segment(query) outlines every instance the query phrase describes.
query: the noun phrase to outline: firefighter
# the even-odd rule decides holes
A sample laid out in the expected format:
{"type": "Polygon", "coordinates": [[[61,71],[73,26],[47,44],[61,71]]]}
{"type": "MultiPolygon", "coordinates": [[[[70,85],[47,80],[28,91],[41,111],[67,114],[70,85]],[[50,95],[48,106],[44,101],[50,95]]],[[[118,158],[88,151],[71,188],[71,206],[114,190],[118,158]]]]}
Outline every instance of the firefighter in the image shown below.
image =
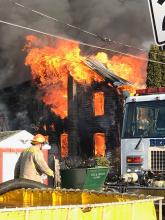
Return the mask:
{"type": "Polygon", "coordinates": [[[46,140],[44,136],[40,134],[36,134],[31,142],[32,146],[24,150],[21,154],[16,164],[14,172],[14,178],[23,178],[32,180],[37,181],[42,183],[42,174],[46,174],[46,175],[54,177],[54,173],[49,167],[44,159],[43,155],[42,150],[43,147],[46,142],[46,140]]]}

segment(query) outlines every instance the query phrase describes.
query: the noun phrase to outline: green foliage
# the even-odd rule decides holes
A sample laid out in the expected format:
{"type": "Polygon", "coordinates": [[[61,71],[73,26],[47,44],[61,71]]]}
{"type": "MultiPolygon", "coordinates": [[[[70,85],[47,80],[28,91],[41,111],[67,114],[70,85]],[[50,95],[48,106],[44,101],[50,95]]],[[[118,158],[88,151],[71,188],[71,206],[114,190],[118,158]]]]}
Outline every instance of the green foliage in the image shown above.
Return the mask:
{"type": "Polygon", "coordinates": [[[165,49],[164,51],[159,48],[159,47],[155,45],[151,45],[148,57],[151,60],[157,61],[163,63],[159,63],[150,61],[148,62],[147,73],[147,78],[146,83],[147,87],[165,87],[165,64],[161,64],[164,63],[165,63],[165,49]]]}
{"type": "Polygon", "coordinates": [[[110,165],[110,161],[105,157],[101,156],[99,157],[95,157],[96,165],[98,166],[102,166],[109,167],[110,165]]]}

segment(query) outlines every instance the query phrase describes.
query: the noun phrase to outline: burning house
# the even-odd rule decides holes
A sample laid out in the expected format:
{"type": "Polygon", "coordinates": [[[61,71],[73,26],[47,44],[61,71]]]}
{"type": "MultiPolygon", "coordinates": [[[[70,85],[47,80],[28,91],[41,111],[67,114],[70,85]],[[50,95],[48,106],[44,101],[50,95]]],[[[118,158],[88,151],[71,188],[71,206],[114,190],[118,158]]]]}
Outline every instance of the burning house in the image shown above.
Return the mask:
{"type": "MultiPolygon", "coordinates": [[[[107,152],[111,152],[120,146],[120,132],[122,117],[122,111],[123,97],[115,87],[126,85],[129,86],[127,81],[119,77],[117,77],[108,71],[108,68],[115,71],[119,65],[116,60],[114,63],[108,62],[108,56],[104,53],[99,53],[92,59],[87,59],[87,57],[80,55],[80,49],[78,43],[70,43],[61,41],[49,44],[43,46],[44,43],[34,36],[27,36],[27,55],[25,64],[31,67],[33,81],[38,85],[39,90],[43,92],[42,101],[49,106],[52,112],[60,117],[63,125],[61,129],[57,131],[57,126],[55,121],[53,135],[58,132],[56,143],[58,142],[60,147],[62,157],[80,155],[86,157],[97,155],[104,156],[107,152]],[[108,67],[107,68],[99,63],[96,59],[100,61],[108,67]]],[[[134,77],[130,71],[132,64],[132,68],[137,69],[137,63],[126,59],[125,62],[129,64],[129,65],[120,64],[120,69],[128,75],[131,81],[134,77]]],[[[139,78],[144,84],[144,76],[139,78]]],[[[141,70],[143,64],[141,64],[137,75],[141,70]]]]}
{"type": "Polygon", "coordinates": [[[81,85],[75,83],[73,79],[69,79],[68,104],[68,109],[67,128],[66,133],[69,135],[64,137],[68,138],[67,144],[68,142],[69,155],[81,155],[85,157],[90,157],[94,155],[104,156],[107,151],[111,151],[116,148],[120,146],[119,140],[120,134],[120,129],[122,116],[121,101],[116,93],[115,88],[110,88],[105,83],[93,84],[89,87],[85,87],[81,85]]]}
{"type": "Polygon", "coordinates": [[[96,71],[104,80],[104,81],[98,83],[94,82],[89,86],[84,87],[84,86],[77,84],[69,75],[68,90],[68,139],[68,143],[69,155],[76,155],[81,154],[82,156],[89,157],[95,155],[100,156],[104,156],[109,152],[113,153],[120,145],[120,131],[122,119],[123,105],[123,94],[118,91],[116,86],[123,85],[129,85],[129,82],[119,77],[116,77],[114,74],[107,70],[107,68],[97,61],[92,59],[87,59],[85,63],[92,69],[96,71]]]}
{"type": "MultiPolygon", "coordinates": [[[[90,59],[85,56],[80,55],[80,49],[78,43],[70,43],[61,41],[48,43],[41,40],[34,36],[27,36],[27,44],[25,47],[27,54],[25,61],[25,65],[30,67],[32,77],[32,81],[36,88],[35,93],[30,95],[36,97],[36,101],[32,103],[30,107],[28,105],[26,111],[29,119],[29,124],[34,125],[36,134],[38,131],[50,137],[49,141],[52,146],[52,152],[60,154],[62,157],[73,156],[80,156],[86,158],[96,155],[103,156],[108,153],[113,154],[114,151],[120,147],[120,133],[122,118],[123,98],[123,94],[118,91],[117,87],[123,88],[124,85],[130,88],[128,81],[122,79],[124,78],[129,80],[135,82],[133,70],[136,75],[137,84],[144,85],[145,76],[139,75],[145,67],[145,63],[137,63],[143,61],[134,61],[125,57],[114,57],[110,62],[106,53],[99,53],[90,59]],[[123,78],[117,77],[108,70],[116,72],[123,78]],[[103,65],[101,63],[105,64],[107,68],[103,65]]],[[[22,129],[21,126],[16,129],[22,129]]]]}

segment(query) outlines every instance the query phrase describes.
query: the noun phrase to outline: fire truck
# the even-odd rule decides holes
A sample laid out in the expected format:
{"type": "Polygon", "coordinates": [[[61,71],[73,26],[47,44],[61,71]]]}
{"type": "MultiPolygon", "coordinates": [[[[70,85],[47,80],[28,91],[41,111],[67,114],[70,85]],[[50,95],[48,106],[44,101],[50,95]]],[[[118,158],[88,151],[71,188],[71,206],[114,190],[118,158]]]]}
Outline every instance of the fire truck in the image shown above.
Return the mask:
{"type": "Polygon", "coordinates": [[[160,175],[161,177],[165,176],[165,88],[149,88],[145,89],[137,90],[135,96],[129,96],[125,102],[124,113],[123,126],[121,140],[121,174],[124,175],[127,173],[136,173],[139,177],[144,172],[149,171],[154,175],[160,175]]]}

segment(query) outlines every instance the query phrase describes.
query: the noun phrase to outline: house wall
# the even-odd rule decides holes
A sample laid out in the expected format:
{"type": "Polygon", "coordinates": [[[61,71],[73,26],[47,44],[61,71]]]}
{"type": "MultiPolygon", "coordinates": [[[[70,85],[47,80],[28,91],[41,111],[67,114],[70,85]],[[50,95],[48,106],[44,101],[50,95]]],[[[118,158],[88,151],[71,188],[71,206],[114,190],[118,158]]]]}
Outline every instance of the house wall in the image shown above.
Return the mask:
{"type": "Polygon", "coordinates": [[[68,129],[70,129],[70,133],[74,133],[74,135],[76,131],[77,136],[72,139],[72,143],[70,143],[70,146],[78,148],[78,144],[73,144],[79,140],[79,147],[77,153],[85,157],[90,157],[94,155],[94,133],[105,133],[106,141],[105,139],[106,147],[106,151],[114,151],[115,149],[120,147],[120,134],[122,118],[122,111],[123,113],[122,104],[122,96],[120,96],[114,88],[109,86],[105,83],[93,84],[90,86],[85,86],[77,84],[76,94],[75,96],[76,104],[70,106],[71,109],[69,109],[70,112],[77,111],[76,115],[76,119],[72,117],[72,120],[76,120],[77,126],[70,128],[68,123],[68,129]],[[100,116],[95,116],[94,111],[94,105],[93,98],[95,92],[100,92],[100,91],[104,93],[104,115],[100,116]],[[75,105],[78,106],[75,109],[75,105]]]}

